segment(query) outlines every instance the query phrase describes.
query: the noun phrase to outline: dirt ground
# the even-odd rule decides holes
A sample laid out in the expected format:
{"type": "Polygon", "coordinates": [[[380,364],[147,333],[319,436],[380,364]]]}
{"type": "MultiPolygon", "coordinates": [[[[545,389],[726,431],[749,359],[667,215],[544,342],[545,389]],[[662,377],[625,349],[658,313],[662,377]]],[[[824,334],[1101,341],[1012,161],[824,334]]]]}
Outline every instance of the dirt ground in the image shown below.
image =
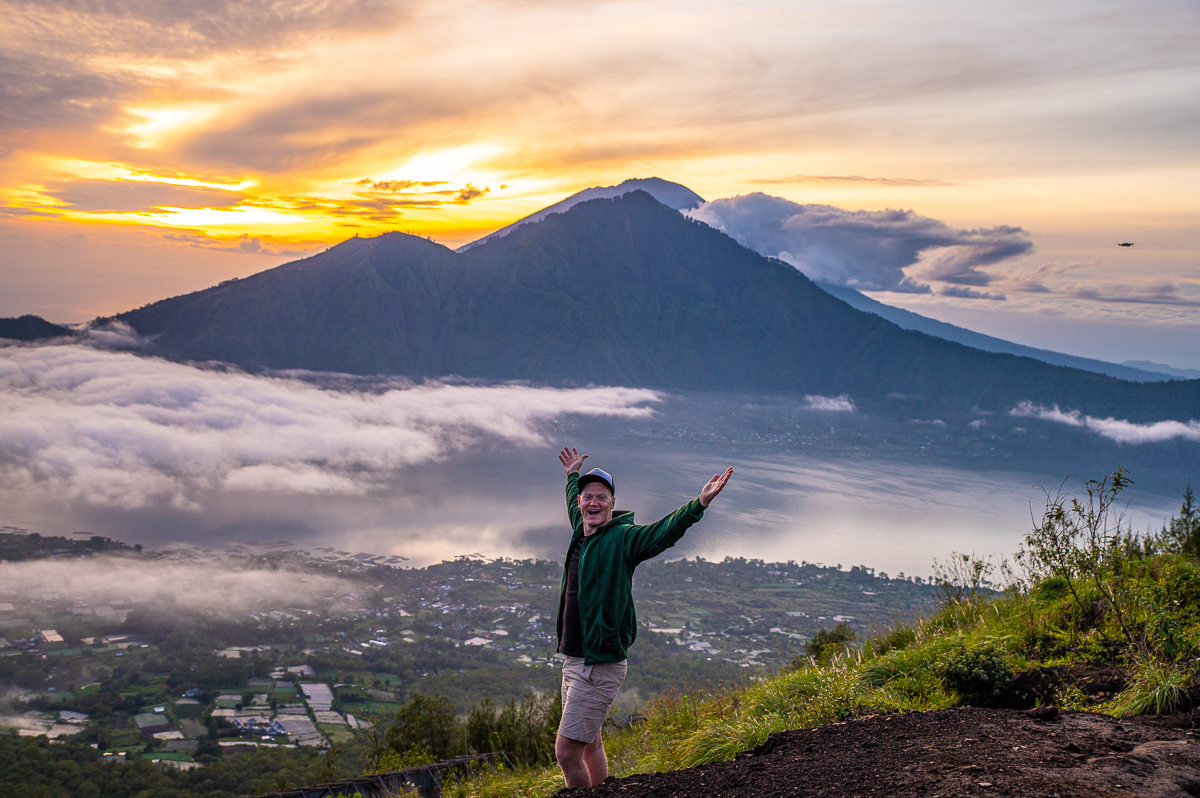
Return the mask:
{"type": "Polygon", "coordinates": [[[781,732],[735,760],[667,773],[646,774],[608,780],[595,788],[559,791],[558,798],[664,798],[812,796],[816,797],[885,796],[889,798],[967,796],[1099,796],[1200,797],[1200,747],[1191,731],[1197,719],[1191,715],[1149,720],[1116,720],[1098,714],[1069,712],[1038,720],[1022,710],[965,707],[940,711],[874,715],[816,729],[781,732]]]}

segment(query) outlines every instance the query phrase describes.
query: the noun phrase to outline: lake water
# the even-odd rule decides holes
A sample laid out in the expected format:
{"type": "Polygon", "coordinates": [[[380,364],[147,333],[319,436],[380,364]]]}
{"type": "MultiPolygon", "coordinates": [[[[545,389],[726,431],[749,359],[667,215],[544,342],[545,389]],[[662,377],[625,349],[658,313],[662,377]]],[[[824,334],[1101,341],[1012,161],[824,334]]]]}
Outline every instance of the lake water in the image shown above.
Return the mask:
{"type": "MultiPolygon", "coordinates": [[[[1039,484],[1057,488],[1062,476],[1018,471],[972,469],[946,463],[912,462],[912,458],[814,455],[760,448],[631,441],[624,437],[593,445],[587,467],[601,466],[616,476],[620,508],[633,509],[639,522],[653,521],[692,498],[711,475],[731,464],[735,477],[704,517],[667,556],[739,557],[868,566],[890,574],[929,575],[932,558],[945,558],[951,551],[1011,554],[1029,529],[1031,508],[1038,513],[1045,502],[1039,484]]],[[[286,540],[301,548],[328,546],[346,551],[401,555],[417,566],[465,555],[559,558],[568,538],[563,497],[563,474],[552,446],[525,448],[495,444],[402,472],[394,483],[359,497],[213,493],[204,499],[204,510],[83,508],[41,503],[15,507],[25,525],[46,534],[76,529],[160,548],[177,542],[216,546],[238,542],[286,540]]],[[[1178,506],[1178,499],[1132,489],[1127,493],[1129,517],[1136,529],[1156,527],[1178,506]]]]}

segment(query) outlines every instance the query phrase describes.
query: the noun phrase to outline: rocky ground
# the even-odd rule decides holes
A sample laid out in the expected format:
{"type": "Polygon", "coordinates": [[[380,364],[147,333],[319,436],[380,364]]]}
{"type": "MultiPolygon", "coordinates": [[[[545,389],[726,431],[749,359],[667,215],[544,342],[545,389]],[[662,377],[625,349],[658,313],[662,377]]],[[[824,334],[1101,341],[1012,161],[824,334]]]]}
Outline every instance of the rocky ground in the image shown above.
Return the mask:
{"type": "Polygon", "coordinates": [[[949,710],[869,716],[815,729],[782,732],[732,761],[667,773],[646,774],[608,780],[595,788],[560,791],[557,798],[622,798],[810,796],[814,797],[886,796],[890,798],[968,796],[1072,796],[1200,798],[1200,747],[1192,733],[1196,717],[1120,720],[1089,713],[963,707],[949,710]]]}

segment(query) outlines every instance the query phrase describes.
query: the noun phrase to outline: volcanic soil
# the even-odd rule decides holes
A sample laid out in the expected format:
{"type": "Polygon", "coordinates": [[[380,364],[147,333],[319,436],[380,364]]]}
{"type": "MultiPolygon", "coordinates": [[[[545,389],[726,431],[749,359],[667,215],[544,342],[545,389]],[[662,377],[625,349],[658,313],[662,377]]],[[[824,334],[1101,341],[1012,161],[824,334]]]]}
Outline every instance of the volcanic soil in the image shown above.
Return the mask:
{"type": "Polygon", "coordinates": [[[939,711],[874,715],[814,729],[777,732],[756,748],[738,755],[735,760],[665,773],[642,774],[620,779],[611,778],[594,788],[561,790],[555,798],[666,798],[811,796],[815,797],[882,796],[893,798],[948,796],[1072,796],[1200,798],[1200,747],[1191,730],[1196,718],[1187,715],[1163,719],[1117,720],[1097,714],[1077,712],[1058,713],[1048,707],[1030,712],[1051,716],[1040,719],[1020,710],[964,707],[939,711]]]}

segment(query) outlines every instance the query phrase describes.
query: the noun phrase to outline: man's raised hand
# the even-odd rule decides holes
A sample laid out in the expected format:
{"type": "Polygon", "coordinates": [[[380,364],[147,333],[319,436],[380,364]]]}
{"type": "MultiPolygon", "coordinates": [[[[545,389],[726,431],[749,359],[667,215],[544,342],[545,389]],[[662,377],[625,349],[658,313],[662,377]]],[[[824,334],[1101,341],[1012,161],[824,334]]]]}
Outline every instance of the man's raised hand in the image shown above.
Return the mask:
{"type": "Polygon", "coordinates": [[[700,493],[699,500],[702,506],[707,508],[711,502],[721,491],[725,486],[733,472],[732,466],[722,474],[714,475],[704,487],[700,493]]]}
{"type": "Polygon", "coordinates": [[[567,474],[578,473],[588,456],[587,454],[580,456],[576,448],[564,447],[559,454],[559,459],[567,474]]]}

